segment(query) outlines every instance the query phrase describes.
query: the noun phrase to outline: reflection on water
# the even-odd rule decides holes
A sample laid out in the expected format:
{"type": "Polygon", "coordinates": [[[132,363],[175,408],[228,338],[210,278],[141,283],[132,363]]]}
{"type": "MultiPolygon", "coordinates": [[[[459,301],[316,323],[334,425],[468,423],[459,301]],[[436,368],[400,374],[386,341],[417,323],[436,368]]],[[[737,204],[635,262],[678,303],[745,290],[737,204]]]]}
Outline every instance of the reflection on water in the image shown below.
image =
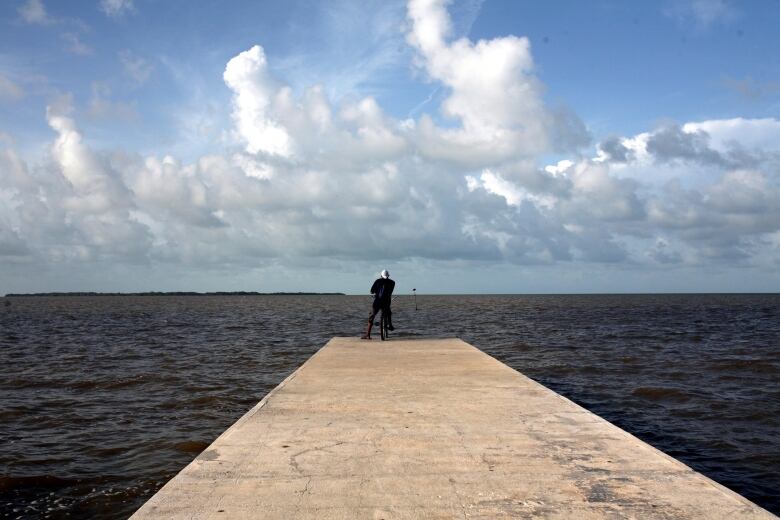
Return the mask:
{"type": "MultiPolygon", "coordinates": [[[[125,518],[250,407],[333,336],[360,334],[370,300],[363,296],[192,296],[188,297],[107,297],[15,298],[0,307],[0,507],[4,517],[125,518]]],[[[399,297],[393,305],[397,337],[426,335],[458,336],[774,512],[780,512],[780,296],[776,295],[602,296],[418,296],[419,312],[410,297],[399,297]]]]}

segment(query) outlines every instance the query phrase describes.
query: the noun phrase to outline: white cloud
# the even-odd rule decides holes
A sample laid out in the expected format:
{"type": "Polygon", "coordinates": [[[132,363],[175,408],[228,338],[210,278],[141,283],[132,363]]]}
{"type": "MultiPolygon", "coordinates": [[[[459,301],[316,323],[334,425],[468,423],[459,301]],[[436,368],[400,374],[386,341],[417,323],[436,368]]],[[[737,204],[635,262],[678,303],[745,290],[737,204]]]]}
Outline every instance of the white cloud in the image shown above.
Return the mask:
{"type": "Polygon", "coordinates": [[[52,155],[59,170],[75,191],[76,198],[71,199],[71,206],[74,210],[92,212],[104,212],[118,205],[128,205],[127,192],[119,181],[108,171],[100,157],[94,153],[83,141],[83,137],[76,127],[74,121],[70,116],[71,109],[69,100],[64,100],[58,105],[52,105],[47,108],[47,120],[51,128],[58,134],[52,148],[52,155]]]}
{"type": "MultiPolygon", "coordinates": [[[[170,155],[157,156],[95,150],[76,125],[67,98],[51,104],[46,117],[55,135],[49,158],[36,164],[26,162],[9,146],[0,153],[0,253],[32,255],[44,262],[95,262],[105,259],[209,269],[227,265],[248,270],[268,264],[417,259],[491,263],[542,264],[569,262],[687,265],[776,262],[778,249],[765,246],[780,232],[779,122],[773,119],[700,121],[660,127],[632,136],[614,136],[599,145],[597,158],[558,155],[554,165],[540,163],[560,122],[542,101],[527,40],[510,37],[474,43],[464,39],[448,41],[451,20],[440,2],[414,2],[410,6],[410,39],[430,80],[447,92],[443,109],[455,125],[442,125],[429,115],[401,121],[389,116],[374,96],[329,100],[325,84],[296,89],[272,75],[263,48],[258,45],[229,59],[222,78],[231,93],[232,141],[225,150],[187,162],[170,155]],[[473,82],[466,72],[492,81],[473,82]]],[[[122,110],[105,85],[95,84],[88,111],[93,117],[120,116],[122,110]]]]}
{"type": "Polygon", "coordinates": [[[42,1],[43,0],[28,0],[18,8],[18,12],[21,18],[26,22],[32,24],[41,24],[43,25],[52,23],[52,19],[50,18],[42,1]]]}
{"type": "Polygon", "coordinates": [[[552,118],[545,108],[541,98],[541,86],[533,73],[534,65],[528,39],[512,36],[472,42],[465,38],[449,41],[452,25],[443,0],[412,0],[409,4],[410,31],[407,36],[408,42],[420,52],[420,64],[432,79],[441,82],[449,92],[442,105],[442,114],[461,123],[459,128],[437,128],[429,118],[422,118],[419,129],[423,152],[435,157],[467,162],[469,152],[483,161],[490,157],[500,161],[518,154],[534,155],[548,150],[552,118]]]}
{"type": "Polygon", "coordinates": [[[754,119],[734,118],[730,119],[685,123],[682,127],[683,131],[690,133],[702,131],[706,132],[710,139],[710,143],[714,150],[727,151],[734,143],[742,147],[756,150],[775,151],[780,151],[780,121],[773,118],[754,119]]]}
{"type": "Polygon", "coordinates": [[[54,101],[47,109],[47,121],[57,135],[50,149],[50,161],[43,165],[30,167],[12,150],[5,150],[0,156],[0,194],[10,198],[10,214],[7,206],[0,213],[0,227],[10,228],[25,244],[25,250],[34,255],[33,264],[55,262],[117,260],[130,264],[142,260],[148,252],[148,235],[146,228],[132,221],[129,212],[134,206],[133,196],[105,156],[94,152],[85,142],[71,115],[72,100],[68,97],[62,97],[54,101]]]}
{"type": "Polygon", "coordinates": [[[273,155],[287,156],[291,154],[293,144],[287,131],[276,121],[268,117],[269,106],[275,102],[285,103],[285,97],[289,96],[289,90],[280,91],[268,75],[266,58],[263,49],[257,45],[249,50],[241,53],[229,61],[224,72],[225,83],[235,92],[233,115],[238,135],[246,142],[246,151],[251,154],[263,152],[273,155]]]}
{"type": "Polygon", "coordinates": [[[123,16],[125,14],[134,10],[134,4],[133,0],[100,0],[99,5],[100,10],[109,17],[116,18],[123,16]]]}
{"type": "MultiPolygon", "coordinates": [[[[539,195],[529,190],[521,184],[510,181],[503,176],[488,169],[486,169],[480,174],[479,183],[488,192],[503,197],[508,205],[513,206],[520,206],[524,201],[528,201],[538,208],[543,209],[551,209],[556,205],[557,201],[556,197],[549,194],[539,195]]],[[[476,185],[472,177],[466,178],[472,192],[476,185]]]]}
{"type": "Polygon", "coordinates": [[[574,166],[574,162],[568,159],[560,160],[556,165],[549,165],[545,166],[544,170],[552,175],[557,176],[564,174],[573,166],[574,166]]]}
{"type": "Polygon", "coordinates": [[[259,45],[232,58],[225,70],[224,79],[234,93],[233,116],[236,126],[236,137],[244,143],[248,154],[262,153],[288,158],[297,155],[308,156],[316,146],[318,153],[342,153],[347,148],[351,154],[392,155],[411,148],[432,159],[451,161],[470,167],[487,163],[494,164],[521,156],[530,156],[548,150],[550,135],[564,129],[570,136],[581,130],[571,123],[576,117],[547,111],[541,100],[539,84],[532,72],[533,64],[527,39],[510,37],[472,43],[463,38],[452,43],[446,42],[450,20],[442,4],[411,2],[409,9],[411,28],[407,38],[421,52],[421,62],[433,80],[439,81],[451,92],[443,104],[444,114],[461,122],[459,126],[438,126],[431,117],[424,115],[417,121],[391,121],[371,97],[343,105],[340,110],[332,109],[320,86],[311,87],[300,100],[295,100],[291,89],[271,76],[264,51],[259,45]]]}

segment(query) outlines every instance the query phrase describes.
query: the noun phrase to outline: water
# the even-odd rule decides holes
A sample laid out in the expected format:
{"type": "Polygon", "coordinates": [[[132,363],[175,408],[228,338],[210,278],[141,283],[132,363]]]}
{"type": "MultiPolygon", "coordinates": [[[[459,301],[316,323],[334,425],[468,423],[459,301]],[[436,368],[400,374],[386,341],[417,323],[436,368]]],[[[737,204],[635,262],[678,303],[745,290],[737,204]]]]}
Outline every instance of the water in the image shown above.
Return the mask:
{"type": "MultiPolygon", "coordinates": [[[[371,300],[361,296],[289,296],[123,297],[13,298],[0,301],[0,518],[126,518],[232,423],[334,335],[359,335],[371,300]]],[[[777,514],[780,510],[780,295],[594,296],[418,296],[419,312],[410,297],[400,297],[394,304],[397,336],[456,335],[777,514]]]]}

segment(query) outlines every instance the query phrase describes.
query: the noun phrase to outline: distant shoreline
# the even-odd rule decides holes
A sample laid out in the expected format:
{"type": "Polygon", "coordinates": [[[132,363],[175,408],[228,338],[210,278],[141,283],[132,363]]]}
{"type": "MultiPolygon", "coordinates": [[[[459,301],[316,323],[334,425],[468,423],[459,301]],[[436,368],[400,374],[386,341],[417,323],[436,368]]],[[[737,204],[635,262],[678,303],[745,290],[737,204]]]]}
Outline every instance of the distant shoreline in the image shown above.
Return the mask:
{"type": "Polygon", "coordinates": [[[82,296],[275,296],[292,295],[296,296],[323,295],[333,296],[336,295],[346,295],[345,293],[335,292],[265,292],[240,291],[228,292],[229,291],[207,292],[191,292],[187,291],[177,292],[163,292],[154,291],[150,292],[134,292],[130,293],[116,292],[55,292],[33,293],[9,293],[4,296],[8,298],[19,297],[59,297],[82,296]]]}

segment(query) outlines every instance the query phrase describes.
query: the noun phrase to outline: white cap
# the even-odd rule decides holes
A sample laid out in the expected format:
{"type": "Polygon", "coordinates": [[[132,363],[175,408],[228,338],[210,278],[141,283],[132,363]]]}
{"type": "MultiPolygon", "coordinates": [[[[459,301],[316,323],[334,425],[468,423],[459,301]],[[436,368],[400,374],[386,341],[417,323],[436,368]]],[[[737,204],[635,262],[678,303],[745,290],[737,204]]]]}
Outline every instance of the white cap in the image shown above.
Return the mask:
{"type": "Polygon", "coordinates": [[[382,270],[380,274],[381,277],[386,279],[389,278],[389,272],[386,270],[382,270]]]}

